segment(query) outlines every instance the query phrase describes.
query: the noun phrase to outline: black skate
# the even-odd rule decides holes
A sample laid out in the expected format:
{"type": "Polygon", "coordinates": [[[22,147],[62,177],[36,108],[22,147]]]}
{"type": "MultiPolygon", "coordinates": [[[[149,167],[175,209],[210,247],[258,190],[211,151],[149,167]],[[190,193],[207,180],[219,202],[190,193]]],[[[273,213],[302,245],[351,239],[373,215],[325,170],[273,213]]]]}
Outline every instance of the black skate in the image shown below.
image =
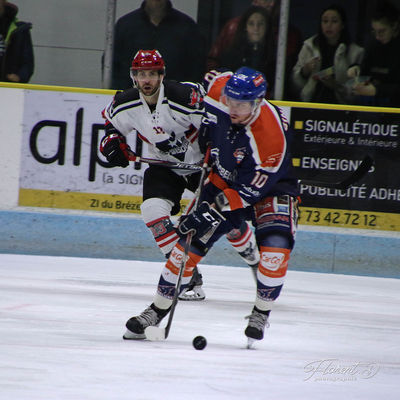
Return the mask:
{"type": "Polygon", "coordinates": [[[178,297],[179,300],[190,301],[197,301],[204,300],[206,296],[202,288],[203,283],[202,276],[196,266],[193,271],[192,277],[187,288],[183,290],[181,294],[178,297]]]}
{"type": "Polygon", "coordinates": [[[251,314],[245,318],[249,319],[248,325],[245,330],[245,334],[248,338],[248,348],[252,348],[251,347],[255,340],[262,340],[264,336],[264,331],[265,327],[269,328],[268,318],[271,311],[262,311],[254,307],[251,314]]]}
{"type": "Polygon", "coordinates": [[[123,339],[128,340],[142,340],[146,338],[144,331],[149,326],[158,326],[161,321],[168,313],[169,309],[164,310],[158,308],[152,303],[149,307],[144,310],[139,316],[132,317],[127,321],[126,326],[127,330],[123,336],[123,339]]]}

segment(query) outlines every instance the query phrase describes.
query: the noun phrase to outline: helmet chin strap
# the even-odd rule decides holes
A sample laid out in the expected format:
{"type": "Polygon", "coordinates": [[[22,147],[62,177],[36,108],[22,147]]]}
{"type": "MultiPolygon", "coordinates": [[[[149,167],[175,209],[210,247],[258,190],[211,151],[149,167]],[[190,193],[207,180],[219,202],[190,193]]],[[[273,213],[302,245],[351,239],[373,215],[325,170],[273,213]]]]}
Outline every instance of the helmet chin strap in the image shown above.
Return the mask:
{"type": "Polygon", "coordinates": [[[160,91],[160,87],[158,87],[158,88],[154,93],[150,95],[145,95],[141,90],[141,93],[144,98],[148,104],[153,104],[157,103],[158,97],[160,91]],[[154,99],[156,101],[151,101],[154,99]]]}

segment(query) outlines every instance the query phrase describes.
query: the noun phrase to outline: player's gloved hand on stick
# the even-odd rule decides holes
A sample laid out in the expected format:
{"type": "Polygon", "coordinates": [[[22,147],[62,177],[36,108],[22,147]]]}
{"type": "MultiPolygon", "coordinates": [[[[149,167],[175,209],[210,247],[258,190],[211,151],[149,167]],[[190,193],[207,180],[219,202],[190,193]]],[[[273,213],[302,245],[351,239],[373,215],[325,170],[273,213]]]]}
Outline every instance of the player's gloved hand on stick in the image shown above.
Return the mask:
{"type": "Polygon", "coordinates": [[[202,154],[205,154],[208,148],[211,144],[211,141],[209,135],[209,131],[208,127],[206,123],[204,123],[204,119],[203,118],[203,122],[199,130],[198,141],[199,147],[202,154]]]}
{"type": "Polygon", "coordinates": [[[118,133],[113,133],[103,137],[100,144],[100,151],[106,158],[109,163],[113,166],[127,167],[129,164],[129,160],[134,161],[135,154],[131,150],[129,145],[127,144],[124,136],[118,133]]]}
{"type": "Polygon", "coordinates": [[[191,213],[187,216],[182,218],[178,228],[180,232],[185,235],[192,232],[194,236],[203,243],[206,244],[212,235],[218,227],[225,219],[223,215],[221,214],[208,203],[204,201],[198,206],[197,210],[191,213]]]}

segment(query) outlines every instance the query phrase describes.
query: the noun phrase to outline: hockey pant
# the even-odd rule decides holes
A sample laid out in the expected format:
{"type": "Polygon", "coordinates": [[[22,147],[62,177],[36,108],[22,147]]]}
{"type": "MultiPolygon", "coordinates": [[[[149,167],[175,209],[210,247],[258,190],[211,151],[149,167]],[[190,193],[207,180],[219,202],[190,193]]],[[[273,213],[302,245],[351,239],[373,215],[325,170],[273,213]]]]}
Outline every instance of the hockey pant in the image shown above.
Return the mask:
{"type": "MultiPolygon", "coordinates": [[[[169,255],[176,244],[178,243],[179,237],[175,228],[170,218],[172,206],[171,201],[159,198],[151,198],[144,201],[141,206],[142,217],[146,225],[150,230],[155,240],[158,247],[165,256],[169,255]]],[[[257,265],[259,261],[259,254],[254,233],[246,221],[242,221],[241,225],[237,228],[234,228],[226,235],[227,239],[245,263],[251,266],[257,265]]]]}
{"type": "Polygon", "coordinates": [[[179,238],[173,225],[169,216],[177,214],[180,210],[180,202],[185,189],[195,192],[199,182],[200,173],[191,174],[185,177],[176,174],[173,170],[164,167],[151,165],[145,170],[143,184],[143,202],[141,205],[141,212],[143,220],[152,233],[157,244],[163,254],[168,255],[176,244],[179,238]]]}

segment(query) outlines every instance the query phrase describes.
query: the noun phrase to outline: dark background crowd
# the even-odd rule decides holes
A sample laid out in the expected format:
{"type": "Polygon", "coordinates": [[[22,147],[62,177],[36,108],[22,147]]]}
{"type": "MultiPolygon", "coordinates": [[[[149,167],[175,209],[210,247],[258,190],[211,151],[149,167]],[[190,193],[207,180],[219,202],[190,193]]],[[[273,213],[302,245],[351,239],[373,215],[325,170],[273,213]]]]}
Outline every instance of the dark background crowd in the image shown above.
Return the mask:
{"type": "MultiPolygon", "coordinates": [[[[400,0],[291,0],[289,12],[289,23],[285,59],[283,100],[396,107],[400,106],[400,51],[399,18],[400,0]]],[[[279,24],[281,0],[198,0],[197,22],[181,11],[172,0],[143,0],[141,6],[124,15],[116,21],[114,35],[111,89],[123,89],[131,85],[129,70],[132,58],[139,49],[158,49],[166,61],[168,78],[182,81],[201,81],[206,72],[213,69],[224,69],[235,70],[244,64],[264,72],[268,82],[267,98],[276,100],[275,78],[277,74],[277,59],[279,24]]],[[[18,5],[4,0],[0,0],[0,81],[26,83],[31,79],[34,69],[34,61],[31,34],[36,29],[30,23],[18,20],[18,5]]]]}

